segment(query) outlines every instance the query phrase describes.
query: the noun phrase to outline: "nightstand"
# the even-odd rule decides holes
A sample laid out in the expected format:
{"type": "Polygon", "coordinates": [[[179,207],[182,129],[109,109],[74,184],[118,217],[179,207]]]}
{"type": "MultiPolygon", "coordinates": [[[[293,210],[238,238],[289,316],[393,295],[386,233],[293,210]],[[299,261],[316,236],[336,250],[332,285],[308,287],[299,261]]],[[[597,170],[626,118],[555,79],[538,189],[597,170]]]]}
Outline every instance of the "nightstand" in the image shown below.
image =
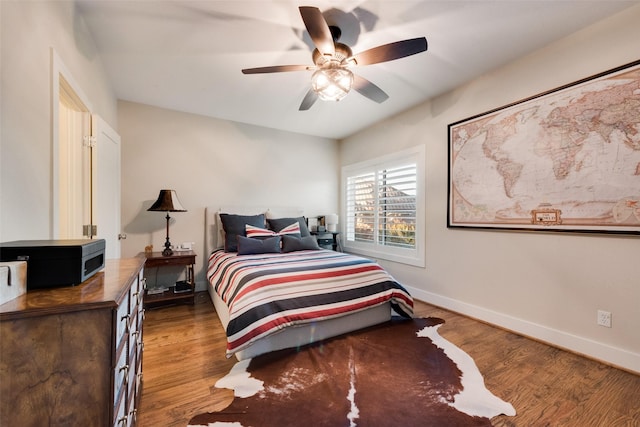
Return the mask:
{"type": "Polygon", "coordinates": [[[316,237],[319,246],[324,249],[329,249],[337,251],[339,246],[338,240],[338,236],[341,232],[331,232],[327,231],[323,232],[312,231],[310,234],[316,237]]]}
{"type": "Polygon", "coordinates": [[[189,287],[186,291],[180,292],[176,292],[176,286],[171,286],[165,291],[161,293],[155,293],[149,294],[147,289],[144,300],[145,308],[151,308],[170,304],[183,303],[194,304],[194,298],[195,283],[194,274],[194,268],[196,256],[195,252],[191,251],[174,251],[173,255],[165,256],[160,252],[145,253],[141,254],[146,258],[145,266],[145,270],[152,268],[159,268],[171,266],[184,266],[186,275],[185,281],[189,287]]]}

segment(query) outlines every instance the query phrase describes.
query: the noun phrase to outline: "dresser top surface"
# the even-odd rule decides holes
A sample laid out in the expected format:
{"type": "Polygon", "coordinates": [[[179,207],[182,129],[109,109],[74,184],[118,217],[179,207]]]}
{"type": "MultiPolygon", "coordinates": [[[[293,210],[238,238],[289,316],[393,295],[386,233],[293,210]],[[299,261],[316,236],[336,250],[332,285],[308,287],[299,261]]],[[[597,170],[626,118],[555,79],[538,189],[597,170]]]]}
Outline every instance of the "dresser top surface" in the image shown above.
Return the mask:
{"type": "Polygon", "coordinates": [[[0,306],[0,320],[28,317],[51,314],[57,314],[66,312],[118,306],[123,300],[128,290],[144,264],[146,258],[138,256],[133,258],[106,260],[104,269],[80,284],[76,286],[31,290],[20,296],[0,306]]]}

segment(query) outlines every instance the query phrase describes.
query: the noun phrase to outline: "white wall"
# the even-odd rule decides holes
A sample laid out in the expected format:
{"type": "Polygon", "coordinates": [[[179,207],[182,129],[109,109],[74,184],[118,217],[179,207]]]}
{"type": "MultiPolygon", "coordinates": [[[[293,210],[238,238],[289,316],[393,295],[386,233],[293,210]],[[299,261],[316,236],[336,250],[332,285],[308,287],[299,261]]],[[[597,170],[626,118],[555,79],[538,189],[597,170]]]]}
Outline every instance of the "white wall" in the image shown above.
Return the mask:
{"type": "Polygon", "coordinates": [[[94,112],[102,116],[112,127],[116,127],[116,99],[107,80],[92,40],[82,20],[78,18],[71,2],[57,1],[13,1],[1,0],[0,5],[0,65],[1,69],[0,108],[0,241],[52,238],[52,150],[51,117],[51,47],[54,49],[90,101],[94,112]]]}
{"type": "Polygon", "coordinates": [[[342,166],[419,144],[426,145],[427,225],[426,269],[389,262],[382,263],[396,278],[410,288],[415,297],[515,330],[640,373],[640,280],[638,262],[640,243],[638,236],[626,237],[611,235],[547,234],[451,229],[446,228],[447,202],[447,125],[457,121],[638,59],[640,48],[640,6],[636,6],[467,84],[436,99],[342,141],[340,148],[342,166]],[[596,325],[596,313],[599,308],[613,312],[613,327],[609,329],[596,325]]]}
{"type": "Polygon", "coordinates": [[[202,269],[206,256],[204,252],[204,210],[206,206],[228,207],[235,206],[302,207],[306,216],[322,215],[337,211],[339,183],[337,142],[333,140],[296,134],[121,101],[118,105],[119,122],[122,141],[122,226],[128,237],[122,243],[122,257],[132,256],[144,250],[145,245],[153,244],[155,252],[162,249],[166,234],[164,213],[145,211],[157,198],[160,189],[175,189],[181,203],[189,212],[171,214],[170,237],[172,245],[193,240],[198,255],[196,265],[198,289],[204,289],[205,278],[202,269]]]}

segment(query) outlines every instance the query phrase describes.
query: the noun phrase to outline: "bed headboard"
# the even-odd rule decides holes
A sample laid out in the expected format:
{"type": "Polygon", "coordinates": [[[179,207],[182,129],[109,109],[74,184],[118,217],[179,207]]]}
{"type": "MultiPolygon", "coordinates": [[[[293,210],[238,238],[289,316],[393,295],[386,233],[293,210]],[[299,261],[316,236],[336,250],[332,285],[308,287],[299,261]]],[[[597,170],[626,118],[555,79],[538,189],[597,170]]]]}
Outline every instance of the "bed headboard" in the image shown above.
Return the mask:
{"type": "Polygon", "coordinates": [[[243,215],[255,215],[263,213],[269,218],[299,217],[304,215],[304,210],[299,207],[277,207],[247,206],[205,206],[205,248],[206,252],[205,265],[209,256],[213,250],[223,247],[220,223],[218,213],[224,213],[243,215]]]}

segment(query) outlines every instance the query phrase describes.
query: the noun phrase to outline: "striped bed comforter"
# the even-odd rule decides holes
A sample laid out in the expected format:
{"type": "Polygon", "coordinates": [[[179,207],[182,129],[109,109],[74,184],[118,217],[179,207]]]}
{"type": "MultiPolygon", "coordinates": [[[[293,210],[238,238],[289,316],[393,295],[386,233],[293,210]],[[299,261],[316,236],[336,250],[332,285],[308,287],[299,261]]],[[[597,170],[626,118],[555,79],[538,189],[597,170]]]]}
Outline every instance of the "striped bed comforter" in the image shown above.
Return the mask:
{"type": "Polygon", "coordinates": [[[413,317],[413,300],[410,294],[377,264],[367,259],[343,253],[325,250],[253,255],[239,255],[218,250],[213,252],[209,259],[207,277],[216,292],[228,306],[230,318],[227,328],[227,356],[244,349],[256,341],[290,326],[338,317],[382,304],[389,301],[396,312],[406,317],[413,317]]]}

